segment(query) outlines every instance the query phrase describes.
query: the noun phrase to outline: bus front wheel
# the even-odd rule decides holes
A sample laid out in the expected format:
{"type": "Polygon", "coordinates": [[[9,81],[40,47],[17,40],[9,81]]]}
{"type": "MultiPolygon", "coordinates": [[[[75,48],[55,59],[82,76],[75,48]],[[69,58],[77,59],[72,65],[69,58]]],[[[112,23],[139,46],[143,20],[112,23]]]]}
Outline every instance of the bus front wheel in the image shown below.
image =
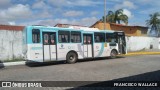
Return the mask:
{"type": "Polygon", "coordinates": [[[117,54],[118,54],[116,50],[112,50],[110,54],[110,58],[112,59],[116,58],[117,54]]]}
{"type": "Polygon", "coordinates": [[[72,52],[69,52],[66,57],[66,59],[67,63],[71,64],[76,62],[77,61],[77,57],[76,53],[72,52]]]}

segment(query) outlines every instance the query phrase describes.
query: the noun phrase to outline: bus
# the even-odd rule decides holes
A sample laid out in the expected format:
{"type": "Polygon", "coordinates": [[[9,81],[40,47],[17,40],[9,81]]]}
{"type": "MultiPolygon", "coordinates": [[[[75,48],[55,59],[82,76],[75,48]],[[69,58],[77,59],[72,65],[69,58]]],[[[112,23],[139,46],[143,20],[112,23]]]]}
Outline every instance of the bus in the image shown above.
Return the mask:
{"type": "Polygon", "coordinates": [[[79,29],[69,28],[51,27],[45,26],[26,26],[23,31],[23,55],[26,61],[27,60],[36,62],[40,62],[59,61],[66,60],[68,64],[69,63],[75,63],[77,60],[82,59],[92,58],[105,57],[109,57],[114,58],[119,54],[125,54],[127,53],[126,48],[125,34],[121,31],[101,30],[94,29],[90,28],[89,29],[81,28],[79,29]]]}

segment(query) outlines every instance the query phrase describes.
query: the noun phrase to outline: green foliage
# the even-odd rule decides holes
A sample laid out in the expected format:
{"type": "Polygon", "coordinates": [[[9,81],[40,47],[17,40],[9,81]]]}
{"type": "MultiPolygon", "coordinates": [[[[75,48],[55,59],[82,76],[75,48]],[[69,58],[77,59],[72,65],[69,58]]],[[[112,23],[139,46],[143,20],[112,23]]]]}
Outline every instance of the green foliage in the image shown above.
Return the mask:
{"type": "Polygon", "coordinates": [[[150,19],[148,20],[146,20],[146,24],[150,27],[151,27],[151,30],[156,30],[157,33],[158,31],[157,35],[160,36],[160,13],[159,12],[155,12],[155,13],[149,15],[150,19]]]}
{"type": "MultiPolygon", "coordinates": [[[[121,23],[121,21],[125,23],[127,26],[128,22],[128,16],[124,14],[123,13],[123,9],[120,9],[114,12],[113,11],[109,11],[106,17],[106,22],[113,23],[117,23],[117,21],[119,25],[121,23]]],[[[104,23],[104,17],[103,15],[102,20],[104,23]]]]}

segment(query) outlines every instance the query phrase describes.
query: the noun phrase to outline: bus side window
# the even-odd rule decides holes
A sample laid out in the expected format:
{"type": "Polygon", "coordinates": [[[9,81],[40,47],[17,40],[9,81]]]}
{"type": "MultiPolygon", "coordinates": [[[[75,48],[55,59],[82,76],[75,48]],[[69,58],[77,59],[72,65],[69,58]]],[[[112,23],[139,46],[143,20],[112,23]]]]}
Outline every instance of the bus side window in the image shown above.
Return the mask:
{"type": "Polygon", "coordinates": [[[114,33],[107,33],[106,36],[106,42],[112,43],[116,43],[116,37],[114,33]]]}
{"type": "Polygon", "coordinates": [[[62,35],[62,42],[66,42],[66,39],[64,35],[62,35]]]}
{"type": "Polygon", "coordinates": [[[35,43],[40,43],[40,30],[38,29],[33,29],[32,32],[32,42],[35,43]]]}
{"type": "Polygon", "coordinates": [[[71,34],[71,42],[76,43],[80,43],[81,41],[81,32],[76,31],[72,31],[71,34]]]}
{"type": "Polygon", "coordinates": [[[58,39],[59,43],[69,43],[70,41],[70,36],[69,38],[70,32],[68,31],[64,31],[60,30],[59,32],[58,30],[58,39]]]}
{"type": "Polygon", "coordinates": [[[105,33],[103,33],[95,32],[94,34],[95,42],[105,42],[105,33]]]}

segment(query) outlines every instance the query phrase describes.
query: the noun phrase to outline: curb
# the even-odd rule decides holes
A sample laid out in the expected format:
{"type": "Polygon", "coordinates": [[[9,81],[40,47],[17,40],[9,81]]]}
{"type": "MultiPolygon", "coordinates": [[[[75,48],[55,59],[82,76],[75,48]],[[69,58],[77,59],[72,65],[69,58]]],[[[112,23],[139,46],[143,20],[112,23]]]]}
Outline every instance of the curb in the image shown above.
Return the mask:
{"type": "Polygon", "coordinates": [[[122,56],[127,56],[140,55],[160,55],[160,52],[131,52],[133,53],[129,53],[125,55],[119,55],[122,56]]]}
{"type": "Polygon", "coordinates": [[[20,61],[16,62],[10,62],[0,63],[0,67],[10,66],[19,65],[25,65],[26,61],[20,61]]]}

